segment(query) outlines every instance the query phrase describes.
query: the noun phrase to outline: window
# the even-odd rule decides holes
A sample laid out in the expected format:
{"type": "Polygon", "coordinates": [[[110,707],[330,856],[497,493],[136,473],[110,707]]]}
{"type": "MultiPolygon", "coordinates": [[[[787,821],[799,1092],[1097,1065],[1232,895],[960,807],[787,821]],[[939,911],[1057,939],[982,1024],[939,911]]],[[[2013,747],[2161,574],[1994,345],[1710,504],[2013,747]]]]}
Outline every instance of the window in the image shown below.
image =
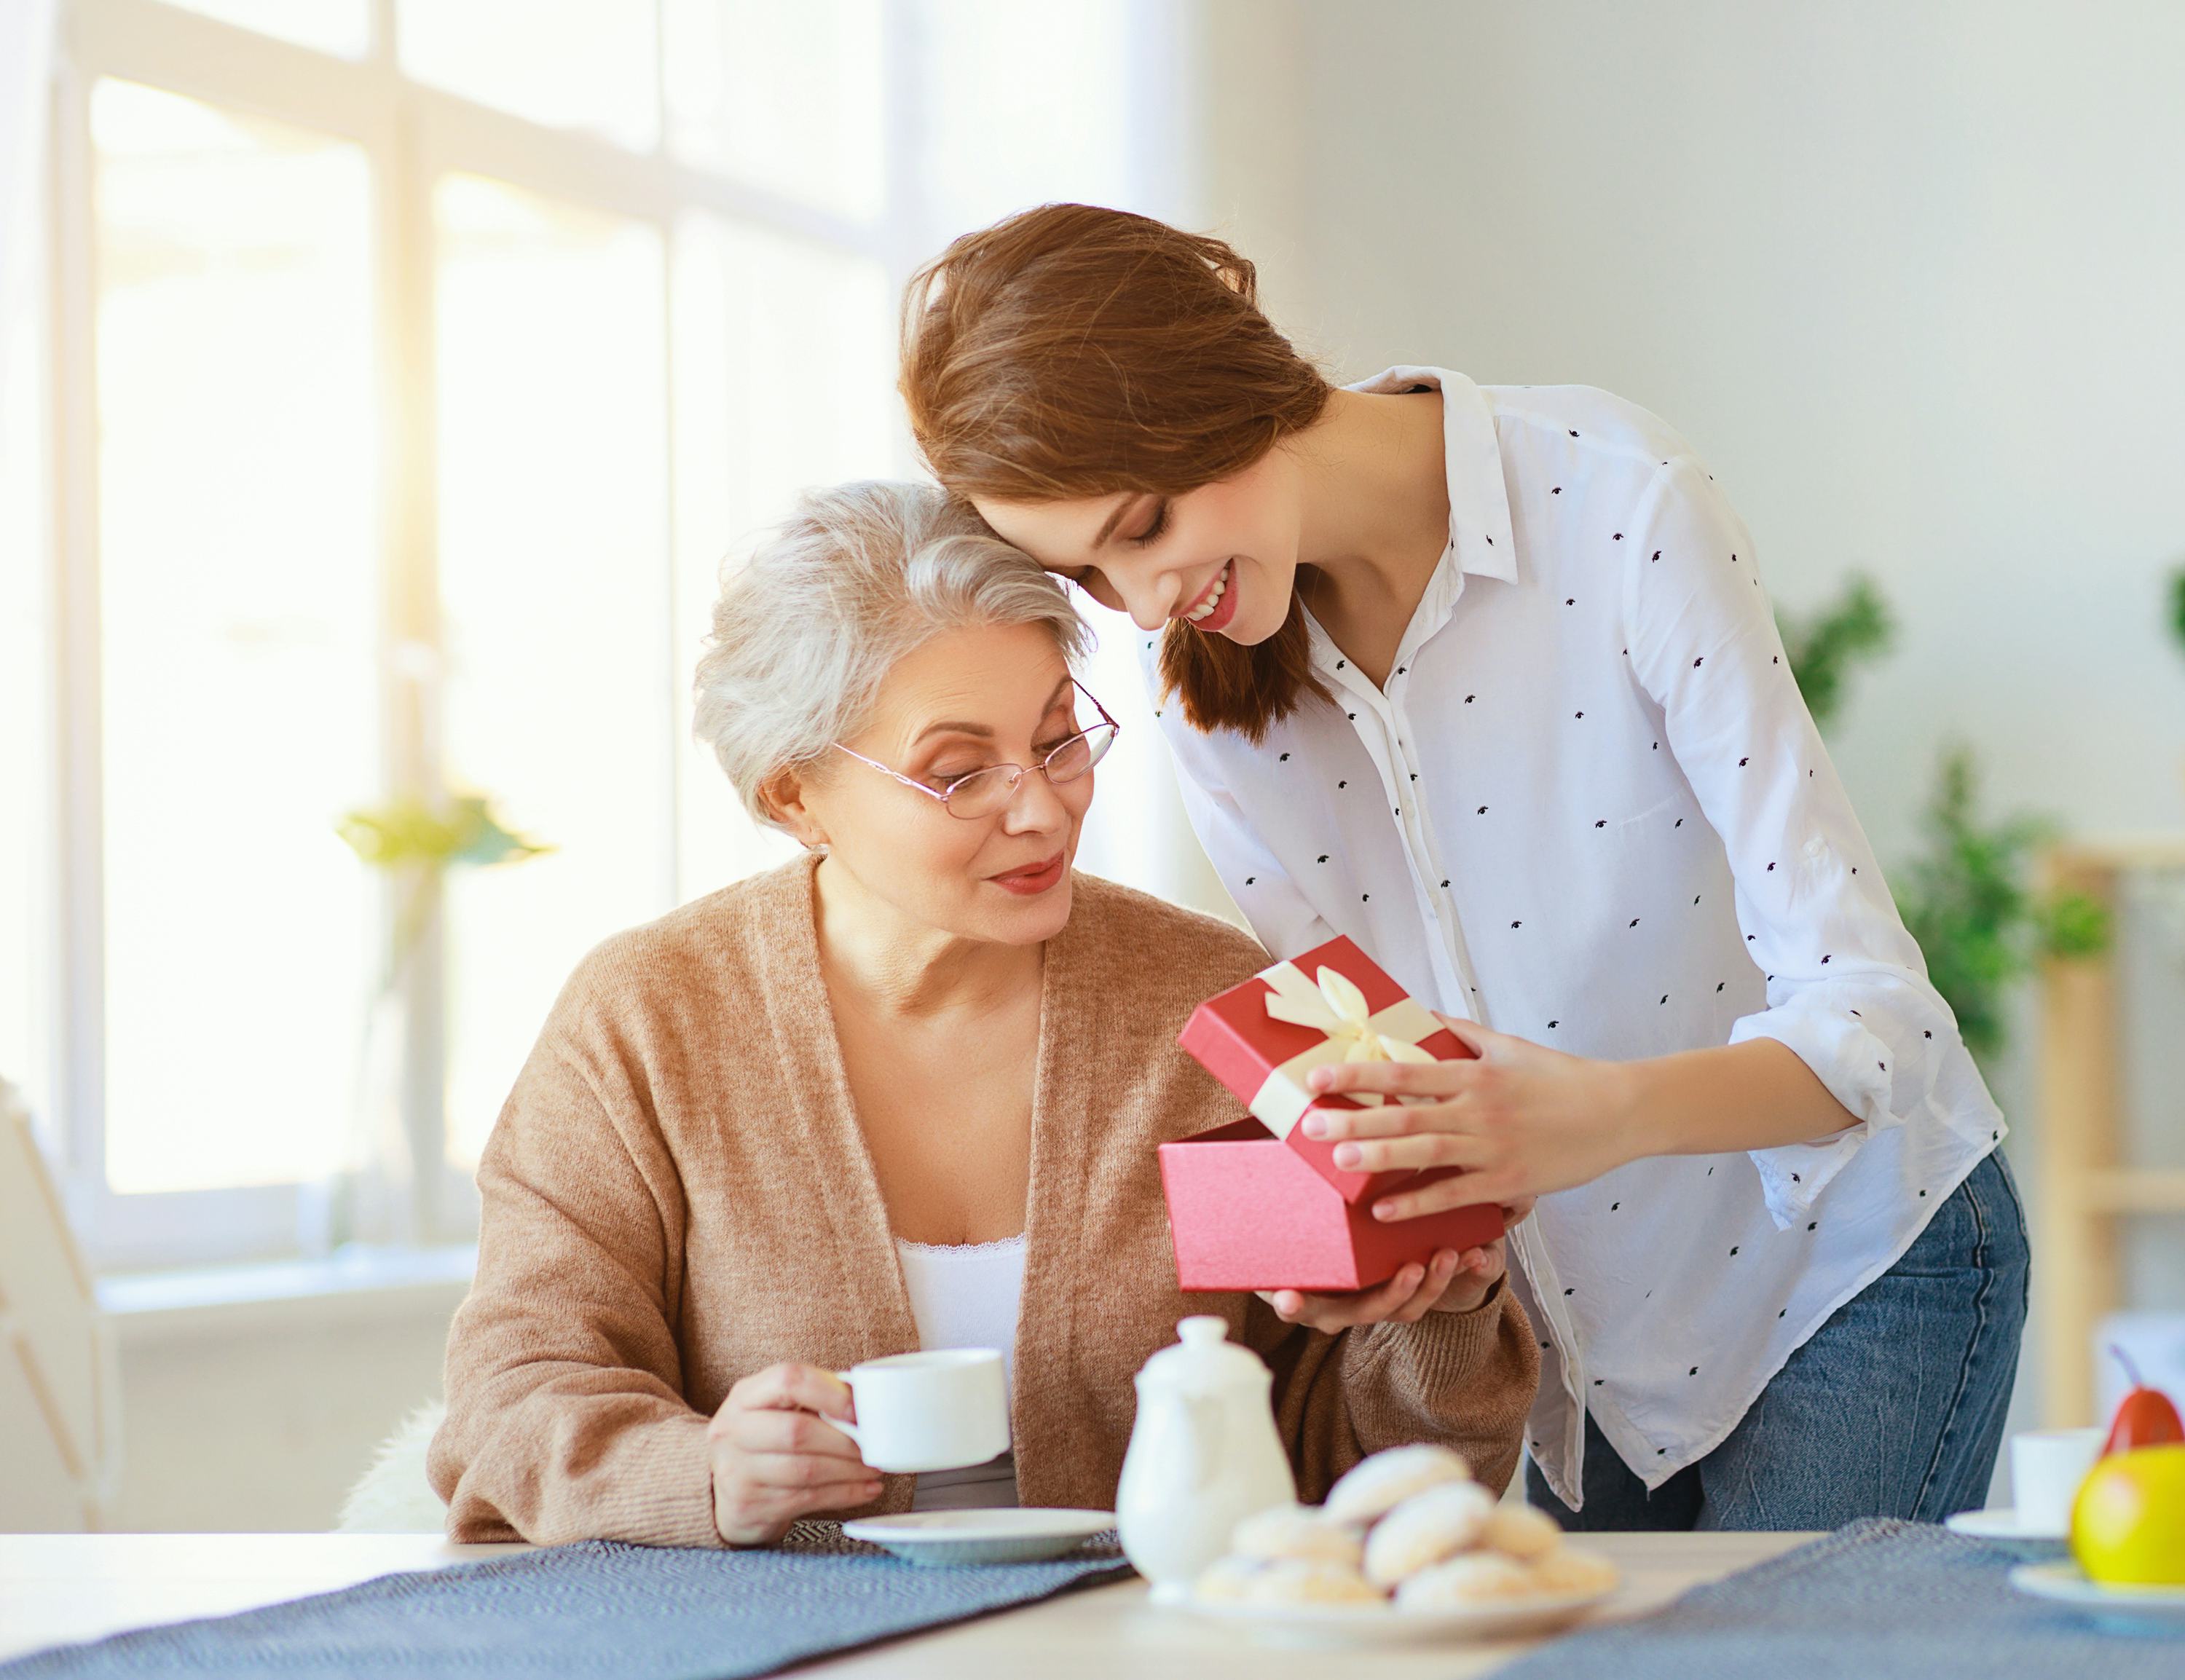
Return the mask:
{"type": "MultiPolygon", "coordinates": [[[[808,483],[915,470],[892,393],[895,302],[908,270],[962,229],[1045,198],[1092,198],[1178,215],[1182,146],[1168,92],[1181,24],[1155,0],[1040,8],[979,0],[74,0],[58,93],[50,212],[55,296],[9,295],[10,310],[51,310],[51,352],[8,366],[0,422],[33,444],[0,457],[7,544],[59,563],[11,569],[0,593],[0,777],[40,794],[0,838],[0,1070],[25,1083],[56,1146],[80,1227],[107,1268],[295,1253],[344,1241],[459,1239],[475,1214],[467,1179],[502,1098],[568,969],[599,939],[786,856],[782,839],[755,831],[688,730],[687,686],[721,566],[808,483]],[[550,849],[524,862],[450,870],[436,894],[375,875],[337,837],[345,811],[470,792],[550,849]]],[[[1111,638],[1104,687],[1136,689],[1123,638],[1111,638]]]]}

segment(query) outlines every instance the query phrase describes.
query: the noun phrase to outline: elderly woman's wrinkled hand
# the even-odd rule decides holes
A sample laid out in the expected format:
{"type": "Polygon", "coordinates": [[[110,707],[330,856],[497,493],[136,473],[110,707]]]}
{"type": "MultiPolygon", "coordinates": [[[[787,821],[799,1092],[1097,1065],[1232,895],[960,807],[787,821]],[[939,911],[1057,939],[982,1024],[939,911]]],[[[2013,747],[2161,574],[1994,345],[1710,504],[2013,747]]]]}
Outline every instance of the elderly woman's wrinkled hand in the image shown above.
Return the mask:
{"type": "Polygon", "coordinates": [[[731,1388],[707,1427],[715,1522],[722,1539],[731,1546],[768,1545],[778,1541],[793,1521],[817,1512],[854,1508],[869,1502],[880,1492],[880,1478],[863,1464],[855,1444],[827,1419],[855,1420],[849,1387],[833,1373],[811,1365],[784,1362],[746,1376],[731,1388]]]}
{"type": "MultiPolygon", "coordinates": [[[[1258,1292],[1279,1319],[1330,1334],[1354,1327],[1387,1322],[1414,1324],[1431,1311],[1466,1313],[1482,1306],[1506,1269],[1504,1242],[1498,1241],[1461,1252],[1440,1249],[1426,1263],[1409,1262],[1383,1284],[1370,1289],[1338,1293],[1316,1293],[1288,1290],[1258,1292]]],[[[1504,1208],[1506,1224],[1514,1225],[1531,1210],[1530,1200],[1504,1208]]]]}

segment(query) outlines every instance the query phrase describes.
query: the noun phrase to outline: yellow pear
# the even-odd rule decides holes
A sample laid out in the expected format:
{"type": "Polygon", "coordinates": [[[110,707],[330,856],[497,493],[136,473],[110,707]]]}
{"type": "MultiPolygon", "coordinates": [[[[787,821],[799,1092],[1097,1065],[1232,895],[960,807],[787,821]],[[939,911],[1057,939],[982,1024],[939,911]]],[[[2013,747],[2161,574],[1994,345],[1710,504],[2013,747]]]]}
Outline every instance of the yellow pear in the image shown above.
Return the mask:
{"type": "Polygon", "coordinates": [[[2079,1487],[2074,1503],[2071,1524],[2071,1549],[2088,1578],[2105,1584],[2185,1584],[2185,1444],[2166,1444],[2120,1452],[2100,1460],[2079,1487]]]}

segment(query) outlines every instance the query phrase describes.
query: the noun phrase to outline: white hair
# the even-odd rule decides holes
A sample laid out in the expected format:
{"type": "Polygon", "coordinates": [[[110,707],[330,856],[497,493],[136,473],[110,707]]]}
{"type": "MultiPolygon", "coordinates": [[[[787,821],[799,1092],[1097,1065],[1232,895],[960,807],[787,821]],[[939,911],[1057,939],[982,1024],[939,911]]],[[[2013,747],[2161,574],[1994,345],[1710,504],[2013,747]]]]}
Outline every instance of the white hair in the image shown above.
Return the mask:
{"type": "Polygon", "coordinates": [[[888,675],[900,661],[938,633],[969,627],[1037,626],[1073,666],[1090,650],[1090,633],[1057,581],[1028,555],[995,536],[975,511],[931,485],[868,480],[806,493],[788,520],[740,566],[725,573],[695,683],[694,735],[708,745],[754,819],[780,826],[762,791],[782,771],[808,765],[863,727],[888,675]]]}

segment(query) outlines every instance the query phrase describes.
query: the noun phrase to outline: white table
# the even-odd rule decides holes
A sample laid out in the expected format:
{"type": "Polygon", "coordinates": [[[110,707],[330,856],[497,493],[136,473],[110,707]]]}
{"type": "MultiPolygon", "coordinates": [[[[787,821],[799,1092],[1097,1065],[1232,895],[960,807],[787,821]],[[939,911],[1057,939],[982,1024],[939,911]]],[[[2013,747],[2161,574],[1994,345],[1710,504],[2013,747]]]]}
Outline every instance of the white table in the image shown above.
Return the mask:
{"type": "MultiPolygon", "coordinates": [[[[0,1535],[0,1660],[58,1643],[88,1639],[132,1627],[231,1612],[336,1588],[390,1572],[429,1568],[526,1550],[522,1545],[455,1546],[430,1535],[301,1534],[0,1535]]],[[[1489,1672],[1538,1642],[1526,1639],[1489,1645],[1439,1645],[1344,1654],[1245,1643],[1232,1631],[1148,1605],[1143,1583],[1135,1581],[1080,1592],[816,1666],[830,1675],[967,1680],[1037,1672],[1042,1680],[1129,1675],[1135,1680],[1216,1680],[1228,1673],[1263,1680],[1325,1680],[1332,1672],[1376,1680],[1450,1679],[1489,1672]]],[[[1588,1537],[1624,1570],[1625,1585],[1595,1616],[1610,1619],[1646,1612],[1694,1585],[1713,1580],[1813,1538],[1791,1534],[1660,1534],[1588,1537]]]]}

